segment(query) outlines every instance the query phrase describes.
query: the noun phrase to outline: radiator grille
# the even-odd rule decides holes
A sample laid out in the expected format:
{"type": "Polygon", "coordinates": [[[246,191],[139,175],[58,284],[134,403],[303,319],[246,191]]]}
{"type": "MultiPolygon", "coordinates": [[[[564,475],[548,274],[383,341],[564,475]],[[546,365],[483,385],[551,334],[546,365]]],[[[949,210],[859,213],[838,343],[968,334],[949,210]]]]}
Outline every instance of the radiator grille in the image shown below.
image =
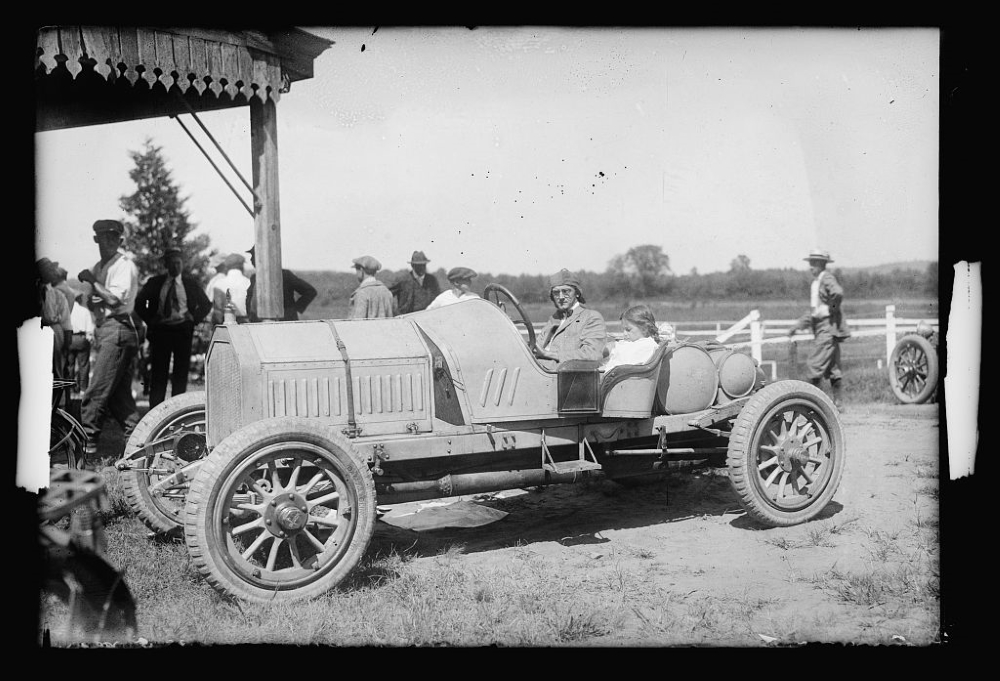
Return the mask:
{"type": "MultiPolygon", "coordinates": [[[[297,371],[272,371],[268,381],[268,414],[274,416],[331,417],[338,420],[346,420],[348,413],[347,384],[342,376],[303,376],[297,371]]],[[[355,413],[359,416],[384,417],[388,419],[426,417],[423,375],[419,370],[415,372],[370,373],[353,376],[352,389],[355,413]]]]}
{"type": "Polygon", "coordinates": [[[207,436],[212,447],[241,426],[241,414],[242,396],[240,374],[235,352],[231,344],[226,342],[214,342],[206,368],[206,385],[207,389],[206,404],[208,429],[207,436]]]}

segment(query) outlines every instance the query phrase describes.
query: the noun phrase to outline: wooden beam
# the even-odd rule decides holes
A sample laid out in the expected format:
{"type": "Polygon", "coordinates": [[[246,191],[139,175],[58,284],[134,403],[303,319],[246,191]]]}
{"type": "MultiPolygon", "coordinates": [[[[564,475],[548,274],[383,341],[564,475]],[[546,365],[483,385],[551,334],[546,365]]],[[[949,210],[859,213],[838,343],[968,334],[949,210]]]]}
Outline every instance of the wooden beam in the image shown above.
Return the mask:
{"type": "Polygon", "coordinates": [[[274,101],[269,98],[263,102],[255,97],[250,100],[252,164],[252,182],[254,191],[259,200],[255,203],[255,253],[257,310],[260,318],[277,320],[284,317],[281,267],[281,248],[276,107],[274,101]]]}

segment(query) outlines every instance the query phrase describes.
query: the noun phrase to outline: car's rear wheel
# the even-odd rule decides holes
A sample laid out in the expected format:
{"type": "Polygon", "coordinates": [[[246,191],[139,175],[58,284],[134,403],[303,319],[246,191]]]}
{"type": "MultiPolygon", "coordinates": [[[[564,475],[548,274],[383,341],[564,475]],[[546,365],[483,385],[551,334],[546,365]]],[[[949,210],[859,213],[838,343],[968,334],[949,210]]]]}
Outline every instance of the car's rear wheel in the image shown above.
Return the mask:
{"type": "Polygon", "coordinates": [[[130,507],[153,532],[166,533],[180,529],[183,523],[182,516],[189,481],[181,480],[162,489],[153,491],[151,487],[204,458],[207,452],[205,435],[206,419],[206,395],[204,391],[192,391],[171,397],[148,412],[134,429],[125,446],[124,454],[126,459],[140,448],[155,442],[163,443],[151,448],[148,454],[132,462],[132,468],[125,471],[122,477],[125,494],[130,507]]]}
{"type": "Polygon", "coordinates": [[[727,462],[731,483],[748,515],[760,523],[771,526],[789,526],[810,520],[823,510],[832,499],[842,478],[846,450],[844,433],[835,405],[824,392],[804,381],[788,380],[765,386],[749,399],[736,419],[730,438],[727,462]]]}
{"type": "Polygon", "coordinates": [[[214,588],[225,594],[254,602],[292,601],[319,595],[338,585],[360,561],[372,537],[376,516],[375,491],[372,473],[350,441],[327,426],[308,419],[286,418],[257,421],[230,435],[216,446],[196,475],[188,495],[185,511],[185,538],[193,564],[214,588]]]}
{"type": "Polygon", "coordinates": [[[889,371],[890,375],[890,384],[895,395],[901,402],[909,404],[922,404],[933,396],[937,387],[939,375],[939,369],[937,352],[925,337],[915,334],[909,334],[902,337],[895,346],[891,355],[889,371]]]}

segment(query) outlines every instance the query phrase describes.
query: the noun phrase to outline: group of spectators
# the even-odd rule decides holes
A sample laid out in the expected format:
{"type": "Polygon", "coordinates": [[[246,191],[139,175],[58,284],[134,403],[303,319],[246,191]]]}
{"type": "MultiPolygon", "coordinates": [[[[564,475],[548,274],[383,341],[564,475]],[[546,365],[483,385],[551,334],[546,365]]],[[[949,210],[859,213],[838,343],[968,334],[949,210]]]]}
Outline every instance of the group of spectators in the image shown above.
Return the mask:
{"type": "Polygon", "coordinates": [[[450,287],[442,291],[435,276],[427,271],[427,265],[430,261],[422,251],[416,250],[409,259],[410,271],[388,287],[374,276],[381,268],[381,263],[374,257],[367,255],[352,259],[359,283],[358,288],[351,294],[349,318],[358,319],[386,318],[427,309],[432,309],[479,297],[471,291],[472,280],[479,275],[468,267],[454,267],[446,275],[450,287]]]}
{"type": "MultiPolygon", "coordinates": [[[[56,378],[73,380],[82,394],[80,414],[87,441],[78,463],[82,468],[97,451],[97,441],[107,416],[116,419],[127,438],[140,419],[131,384],[137,357],[148,336],[150,410],[165,400],[168,381],[174,396],[186,391],[195,327],[204,322],[214,325],[225,323],[229,313],[239,322],[259,322],[255,294],[256,274],[246,277],[244,256],[238,252],[224,257],[206,288],[184,269],[184,256],[180,248],[167,248],[162,255],[163,273],[152,276],[140,287],[137,267],[122,249],[124,226],[117,220],[97,220],[92,227],[100,258],[94,266],[77,274],[78,284],[69,284],[66,270],[47,258],[38,259],[38,292],[42,323],[54,330],[53,373],[56,378]]],[[[624,337],[610,344],[602,313],[587,307],[579,277],[565,268],[549,278],[549,296],[555,308],[532,350],[540,365],[552,371],[568,360],[594,360],[604,372],[622,364],[641,364],[647,362],[662,341],[661,329],[647,305],[632,306],[621,315],[624,337]]],[[[388,287],[375,277],[382,264],[367,254],[353,260],[359,284],[350,297],[352,319],[387,318],[479,298],[470,288],[478,273],[467,267],[454,267],[447,274],[449,287],[442,291],[434,275],[426,271],[429,259],[418,249],[409,259],[410,271],[388,287]]],[[[823,377],[831,381],[835,402],[839,408],[841,378],[839,344],[849,336],[841,311],[842,289],[825,267],[831,260],[826,251],[814,251],[806,258],[814,275],[810,310],[790,332],[807,327],[814,333],[817,344],[809,364],[809,379],[817,386],[823,377]]],[[[284,320],[296,320],[317,295],[316,289],[288,269],[282,269],[284,320]]],[[[248,251],[252,266],[256,265],[254,247],[248,251]]]]}
{"type": "MultiPolygon", "coordinates": [[[[240,321],[258,321],[255,293],[256,275],[245,276],[245,257],[237,252],[224,257],[207,287],[185,270],[183,250],[170,246],[160,255],[164,270],[140,285],[138,268],[122,248],[125,227],[117,220],[97,220],[92,227],[99,254],[96,265],[77,274],[78,284],[69,284],[67,271],[49,258],[38,259],[38,302],[43,326],[52,327],[54,334],[52,371],[55,378],[70,382],[80,397],[80,418],[87,440],[77,464],[84,468],[97,451],[97,441],[106,418],[115,418],[127,439],[140,419],[131,383],[136,372],[143,376],[151,410],[165,400],[169,383],[172,396],[186,392],[196,328],[203,323],[213,327],[224,322],[229,311],[240,321]]],[[[318,293],[310,284],[284,269],[285,319],[296,319],[318,293]]],[[[249,249],[250,261],[254,264],[254,248],[249,249]]]]}
{"type": "MultiPolygon", "coordinates": [[[[619,342],[609,344],[605,321],[600,312],[586,307],[579,276],[565,269],[551,277],[549,294],[556,310],[542,330],[532,351],[542,367],[553,370],[561,363],[571,360],[590,360],[596,362],[606,371],[620,364],[637,364],[648,360],[660,343],[659,328],[649,307],[644,305],[630,307],[622,316],[624,338],[619,342]]],[[[442,291],[435,277],[426,270],[429,260],[422,251],[415,251],[409,261],[410,271],[389,287],[374,277],[382,265],[372,256],[362,256],[353,260],[359,284],[351,297],[351,319],[386,318],[426,309],[434,309],[480,297],[471,290],[472,280],[479,275],[468,267],[455,267],[447,272],[449,288],[442,291]]]]}

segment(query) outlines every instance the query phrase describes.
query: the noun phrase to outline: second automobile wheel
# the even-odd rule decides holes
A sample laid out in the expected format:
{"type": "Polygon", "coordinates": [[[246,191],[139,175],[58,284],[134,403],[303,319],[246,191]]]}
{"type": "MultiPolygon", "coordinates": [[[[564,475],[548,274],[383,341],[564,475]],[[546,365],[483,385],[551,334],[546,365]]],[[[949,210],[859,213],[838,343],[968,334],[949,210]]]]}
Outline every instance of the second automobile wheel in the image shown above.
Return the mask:
{"type": "Polygon", "coordinates": [[[938,382],[939,369],[937,352],[928,339],[918,334],[907,334],[902,337],[895,346],[891,355],[889,370],[890,384],[895,395],[901,402],[909,404],[923,404],[935,394],[938,382]]]}
{"type": "Polygon", "coordinates": [[[214,588],[224,594],[253,602],[286,602],[317,596],[336,586],[352,571],[364,554],[371,539],[376,519],[375,489],[371,471],[350,441],[329,425],[295,417],[259,420],[231,434],[217,445],[196,474],[186,501],[184,535],[193,564],[214,588]]]}
{"type": "Polygon", "coordinates": [[[139,448],[156,443],[145,456],[131,462],[133,467],[124,471],[122,478],[126,497],[130,507],[152,532],[167,533],[181,528],[185,496],[189,485],[188,480],[181,480],[162,489],[150,490],[153,486],[203,458],[206,453],[205,427],[206,411],[206,394],[202,391],[184,392],[165,400],[147,413],[132,432],[125,446],[124,456],[127,460],[139,448]]]}

